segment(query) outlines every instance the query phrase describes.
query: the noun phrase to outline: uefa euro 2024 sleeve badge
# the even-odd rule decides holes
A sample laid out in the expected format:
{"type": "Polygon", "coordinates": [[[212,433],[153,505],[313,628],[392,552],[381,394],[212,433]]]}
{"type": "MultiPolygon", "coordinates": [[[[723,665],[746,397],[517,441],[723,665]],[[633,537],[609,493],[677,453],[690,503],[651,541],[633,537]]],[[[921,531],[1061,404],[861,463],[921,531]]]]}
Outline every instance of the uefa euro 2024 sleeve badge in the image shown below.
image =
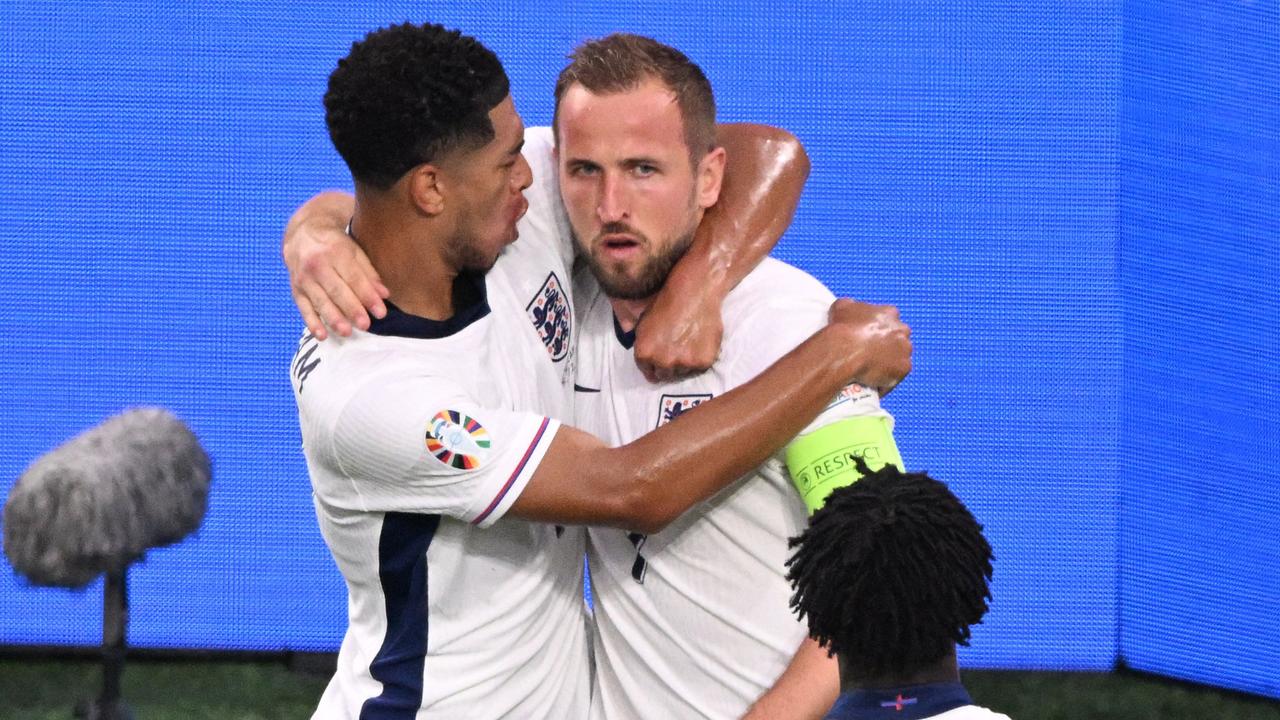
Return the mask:
{"type": "Polygon", "coordinates": [[[490,437],[486,429],[476,420],[462,413],[451,410],[441,410],[429,421],[425,440],[428,451],[441,462],[454,468],[466,470],[478,468],[489,452],[491,443],[490,437]]]}

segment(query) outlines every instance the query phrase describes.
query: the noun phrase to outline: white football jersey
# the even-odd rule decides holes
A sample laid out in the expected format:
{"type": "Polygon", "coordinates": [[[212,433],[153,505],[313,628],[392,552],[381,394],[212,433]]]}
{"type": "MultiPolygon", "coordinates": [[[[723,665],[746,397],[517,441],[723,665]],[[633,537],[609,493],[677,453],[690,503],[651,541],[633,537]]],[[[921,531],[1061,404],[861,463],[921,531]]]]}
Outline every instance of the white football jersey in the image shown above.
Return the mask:
{"type": "MultiPolygon", "coordinates": [[[[781,453],[653,536],[604,528],[587,530],[595,618],[594,647],[597,669],[591,716],[608,720],[639,718],[738,718],[784,671],[807,633],[789,608],[790,589],[784,575],[788,541],[807,525],[807,511],[790,480],[781,453]]],[[[580,333],[575,412],[578,425],[615,446],[630,442],[693,407],[750,380],[826,324],[833,295],[815,278],[778,260],[767,259],[730,293],[723,306],[724,339],[719,360],[707,373],[674,382],[651,385],[636,367],[630,346],[632,335],[621,333],[607,299],[585,271],[578,275],[580,333]]],[[[851,384],[805,432],[847,417],[883,413],[876,392],[851,384]]]]}
{"type": "MultiPolygon", "coordinates": [[[[560,425],[571,414],[575,324],[568,275],[571,245],[557,200],[547,196],[545,181],[529,190],[530,210],[520,224],[520,240],[506,249],[488,275],[461,276],[455,287],[459,307],[450,321],[430,321],[395,310],[366,331],[320,341],[305,335],[290,368],[319,525],[348,586],[349,626],[341,646],[337,671],[320,701],[315,718],[398,717],[425,718],[586,717],[590,688],[589,644],[582,598],[583,531],[503,517],[528,482],[560,425]]],[[[548,133],[526,148],[537,179],[554,181],[548,133]]]]}
{"type": "Polygon", "coordinates": [[[1011,720],[1009,716],[991,711],[991,710],[975,705],[971,705],[958,708],[934,716],[929,720],[1011,720]]]}

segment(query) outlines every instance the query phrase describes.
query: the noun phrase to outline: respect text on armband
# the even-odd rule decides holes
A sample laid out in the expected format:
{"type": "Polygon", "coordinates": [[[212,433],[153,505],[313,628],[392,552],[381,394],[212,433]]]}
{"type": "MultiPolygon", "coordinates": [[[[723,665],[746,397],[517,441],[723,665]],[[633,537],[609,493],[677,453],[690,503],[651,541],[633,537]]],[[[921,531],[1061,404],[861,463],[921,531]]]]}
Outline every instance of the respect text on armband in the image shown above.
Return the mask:
{"type": "Polygon", "coordinates": [[[877,467],[884,464],[881,453],[881,448],[875,443],[866,443],[847,446],[821,456],[806,464],[794,477],[796,483],[804,494],[847,473],[856,471],[855,458],[861,458],[870,466],[877,467]]]}

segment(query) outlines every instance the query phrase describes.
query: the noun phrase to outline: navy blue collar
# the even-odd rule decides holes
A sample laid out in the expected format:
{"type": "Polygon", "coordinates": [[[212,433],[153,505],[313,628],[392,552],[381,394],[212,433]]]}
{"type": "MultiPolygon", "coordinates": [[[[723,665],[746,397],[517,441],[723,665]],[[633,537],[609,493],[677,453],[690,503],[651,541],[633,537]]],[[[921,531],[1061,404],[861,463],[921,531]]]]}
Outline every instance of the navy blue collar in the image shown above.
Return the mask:
{"type": "Polygon", "coordinates": [[[962,684],[956,682],[910,686],[895,689],[875,690],[854,690],[841,695],[829,713],[825,716],[825,720],[919,720],[932,717],[956,708],[971,705],[972,701],[962,684]]]}
{"type": "Polygon", "coordinates": [[[635,328],[628,332],[624,332],[615,314],[613,316],[613,323],[616,337],[621,345],[628,350],[633,348],[635,341],[635,328]]]}
{"type": "Polygon", "coordinates": [[[483,274],[464,272],[455,277],[453,291],[455,314],[446,320],[433,320],[406,313],[389,301],[384,301],[388,311],[384,318],[372,320],[369,330],[371,334],[421,339],[437,339],[447,337],[461,331],[476,321],[486,316],[490,310],[487,301],[485,278],[483,274]]]}

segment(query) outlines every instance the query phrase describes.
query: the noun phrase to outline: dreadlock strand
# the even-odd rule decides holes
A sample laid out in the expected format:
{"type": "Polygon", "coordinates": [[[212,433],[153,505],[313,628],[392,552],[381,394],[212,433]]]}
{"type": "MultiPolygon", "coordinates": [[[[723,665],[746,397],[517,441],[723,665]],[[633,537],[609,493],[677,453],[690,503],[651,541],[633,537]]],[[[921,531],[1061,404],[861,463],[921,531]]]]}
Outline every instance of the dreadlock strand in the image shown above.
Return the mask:
{"type": "Polygon", "coordinates": [[[795,554],[788,560],[788,577],[793,587],[791,604],[801,618],[807,620],[811,636],[831,652],[839,653],[854,674],[872,676],[910,673],[944,657],[953,643],[967,644],[971,625],[981,621],[990,598],[991,551],[976,520],[946,486],[922,473],[906,474],[889,465],[873,472],[860,463],[863,479],[831,493],[825,506],[813,516],[810,527],[789,543],[795,554]]]}

